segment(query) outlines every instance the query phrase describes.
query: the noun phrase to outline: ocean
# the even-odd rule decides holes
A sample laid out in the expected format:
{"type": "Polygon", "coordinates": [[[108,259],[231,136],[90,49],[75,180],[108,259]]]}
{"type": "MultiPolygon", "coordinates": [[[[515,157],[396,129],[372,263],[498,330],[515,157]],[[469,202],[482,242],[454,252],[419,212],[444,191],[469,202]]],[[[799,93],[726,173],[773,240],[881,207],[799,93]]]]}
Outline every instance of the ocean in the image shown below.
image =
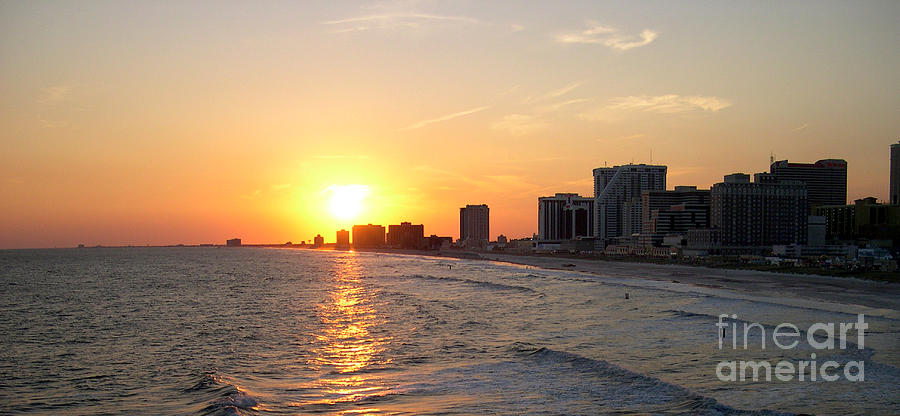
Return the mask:
{"type": "Polygon", "coordinates": [[[737,315],[733,322],[755,322],[771,332],[779,323],[791,322],[802,330],[817,322],[856,322],[857,316],[826,303],[813,307],[757,300],[745,295],[693,290],[687,285],[662,285],[639,277],[624,278],[472,260],[389,254],[281,249],[211,248],[109,248],[0,251],[0,414],[164,414],[168,415],[415,414],[796,414],[900,414],[900,373],[896,351],[900,342],[900,321],[888,314],[867,316],[868,332],[861,349],[854,335],[845,347],[822,351],[803,342],[795,349],[760,348],[765,338],[751,331],[748,350],[731,348],[731,333],[720,350],[719,314],[737,315]],[[809,361],[811,353],[820,364],[832,359],[843,368],[851,362],[864,362],[864,380],[726,381],[717,377],[717,364],[731,360],[809,361]]]}

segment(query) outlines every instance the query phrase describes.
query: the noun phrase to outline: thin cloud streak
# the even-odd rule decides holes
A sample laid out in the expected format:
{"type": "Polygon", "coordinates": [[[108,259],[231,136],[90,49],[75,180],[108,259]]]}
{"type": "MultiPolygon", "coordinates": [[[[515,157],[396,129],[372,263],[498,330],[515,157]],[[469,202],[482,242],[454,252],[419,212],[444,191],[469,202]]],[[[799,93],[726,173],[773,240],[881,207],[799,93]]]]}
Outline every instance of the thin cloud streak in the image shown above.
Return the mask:
{"type": "Polygon", "coordinates": [[[630,35],[623,35],[619,29],[613,27],[601,25],[595,22],[589,22],[590,27],[584,30],[580,31],[562,33],[555,36],[556,40],[561,43],[573,44],[599,44],[614,49],[623,51],[647,45],[653,42],[658,37],[658,33],[648,29],[644,29],[638,36],[630,35]]]}
{"type": "Polygon", "coordinates": [[[572,91],[582,84],[579,82],[574,82],[558,89],[548,92],[543,95],[537,97],[533,97],[529,96],[522,103],[527,104],[534,103],[544,101],[549,99],[558,98],[572,91]]]}
{"type": "Polygon", "coordinates": [[[529,134],[543,129],[549,126],[548,124],[542,121],[536,119],[533,116],[520,114],[509,114],[496,121],[491,124],[491,129],[499,131],[504,131],[514,136],[520,136],[529,134]]]}
{"type": "Polygon", "coordinates": [[[591,99],[585,98],[576,98],[578,99],[573,99],[551,104],[541,107],[540,110],[544,112],[552,112],[557,111],[563,108],[571,105],[578,104],[591,101],[591,99]]]}
{"type": "Polygon", "coordinates": [[[343,26],[343,28],[335,31],[335,33],[339,33],[377,29],[408,28],[418,28],[430,22],[434,23],[443,22],[449,22],[475,24],[481,23],[479,20],[465,16],[456,16],[438,15],[422,13],[391,13],[385,14],[362,16],[321,22],[321,24],[335,26],[343,26]]]}
{"type": "Polygon", "coordinates": [[[41,91],[41,94],[36,101],[41,104],[49,105],[62,103],[70,97],[74,88],[72,85],[59,85],[46,88],[41,91]]]}
{"type": "Polygon", "coordinates": [[[606,106],[592,109],[581,113],[578,117],[585,120],[612,122],[622,119],[626,114],[633,112],[640,112],[664,114],[673,114],[697,112],[710,112],[714,113],[733,105],[731,101],[720,97],[695,95],[685,96],[673,94],[656,96],[636,96],[616,97],[609,100],[606,106]]]}
{"type": "Polygon", "coordinates": [[[646,134],[640,133],[615,137],[610,139],[606,138],[599,138],[595,140],[599,142],[614,141],[626,141],[638,139],[648,137],[646,134]]]}
{"type": "Polygon", "coordinates": [[[689,96],[682,96],[675,94],[669,94],[658,96],[635,96],[619,97],[611,99],[608,108],[612,109],[629,110],[636,110],[661,113],[677,113],[700,110],[704,111],[717,112],[732,105],[729,100],[711,96],[701,96],[697,95],[689,96]]]}
{"type": "Polygon", "coordinates": [[[312,158],[319,159],[355,159],[362,160],[370,158],[366,155],[316,155],[312,158]]]}
{"type": "Polygon", "coordinates": [[[420,121],[411,125],[398,129],[398,131],[407,131],[417,129],[435,123],[446,121],[479,112],[487,109],[492,106],[482,106],[463,111],[458,112],[431,119],[420,121]]]}

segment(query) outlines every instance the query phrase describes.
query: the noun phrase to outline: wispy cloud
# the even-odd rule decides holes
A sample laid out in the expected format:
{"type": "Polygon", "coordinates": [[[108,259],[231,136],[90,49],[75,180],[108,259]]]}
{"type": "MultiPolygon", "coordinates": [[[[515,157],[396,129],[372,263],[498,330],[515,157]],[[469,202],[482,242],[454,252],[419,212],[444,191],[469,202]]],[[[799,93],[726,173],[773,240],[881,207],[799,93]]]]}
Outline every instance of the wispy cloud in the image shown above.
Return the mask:
{"type": "Polygon", "coordinates": [[[334,33],[350,32],[370,30],[404,28],[418,28],[425,27],[431,24],[446,23],[456,23],[475,24],[480,23],[479,20],[465,16],[440,15],[434,14],[405,12],[403,13],[389,13],[354,17],[342,19],[320,22],[323,24],[337,27],[334,33]]]}
{"type": "Polygon", "coordinates": [[[251,192],[252,193],[246,194],[239,196],[243,199],[254,199],[258,197],[262,194],[262,190],[260,189],[256,189],[251,192]]]}
{"type": "Polygon", "coordinates": [[[733,105],[729,100],[711,96],[701,96],[697,95],[687,96],[682,96],[674,94],[657,96],[635,96],[619,97],[611,99],[608,108],[626,110],[637,110],[662,113],[676,113],[701,110],[715,112],[733,105]]]}
{"type": "Polygon", "coordinates": [[[362,160],[370,158],[368,155],[316,155],[312,158],[319,159],[353,159],[362,160]]]}
{"type": "Polygon", "coordinates": [[[71,97],[75,86],[69,85],[58,85],[45,88],[41,91],[37,99],[38,103],[47,105],[58,104],[64,102],[71,97]]]}
{"type": "Polygon", "coordinates": [[[417,129],[434,123],[446,121],[479,112],[491,107],[489,106],[482,106],[450,114],[431,119],[421,121],[399,129],[397,131],[405,131],[417,129]]]}
{"type": "Polygon", "coordinates": [[[544,112],[553,112],[572,105],[577,104],[583,103],[591,101],[590,99],[586,98],[578,98],[549,104],[541,107],[537,110],[544,112]]]}
{"type": "Polygon", "coordinates": [[[726,99],[712,96],[703,96],[697,95],[683,96],[675,94],[652,96],[643,95],[639,96],[616,97],[609,100],[607,105],[581,113],[579,117],[583,119],[598,121],[613,121],[620,118],[625,113],[634,111],[667,114],[698,112],[717,112],[732,105],[731,101],[726,99]]]}
{"type": "Polygon", "coordinates": [[[491,129],[499,131],[503,131],[515,136],[520,136],[529,134],[546,128],[548,124],[533,117],[535,116],[519,114],[509,114],[496,121],[491,124],[491,129]]]}
{"type": "Polygon", "coordinates": [[[599,141],[604,142],[609,141],[625,141],[634,140],[642,138],[649,137],[645,134],[641,133],[633,134],[611,138],[600,138],[596,140],[599,141]]]}
{"type": "Polygon", "coordinates": [[[809,125],[808,123],[804,123],[804,124],[792,129],[792,131],[800,131],[805,129],[809,127],[809,125]]]}
{"type": "Polygon", "coordinates": [[[548,92],[542,95],[536,97],[530,96],[525,98],[524,103],[526,104],[544,101],[549,99],[558,98],[569,93],[581,85],[581,82],[574,82],[565,86],[548,92]]]}
{"type": "Polygon", "coordinates": [[[586,29],[579,31],[571,31],[558,34],[554,37],[558,42],[565,43],[592,44],[600,44],[610,48],[624,51],[630,49],[647,45],[654,41],[658,36],[657,32],[647,29],[643,30],[639,35],[628,35],[624,34],[617,28],[602,25],[596,22],[591,21],[586,29]]]}

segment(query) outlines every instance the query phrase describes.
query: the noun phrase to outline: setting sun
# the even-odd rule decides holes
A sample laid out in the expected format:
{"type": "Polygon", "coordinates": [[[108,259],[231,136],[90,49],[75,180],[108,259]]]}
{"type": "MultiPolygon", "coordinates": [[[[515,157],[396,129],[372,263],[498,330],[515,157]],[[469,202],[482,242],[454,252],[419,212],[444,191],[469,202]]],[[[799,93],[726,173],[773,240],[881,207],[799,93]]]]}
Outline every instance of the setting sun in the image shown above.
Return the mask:
{"type": "Polygon", "coordinates": [[[325,189],[325,193],[329,194],[329,212],[336,218],[342,220],[350,220],[356,218],[362,211],[364,200],[369,193],[369,187],[365,185],[332,185],[325,189]]]}

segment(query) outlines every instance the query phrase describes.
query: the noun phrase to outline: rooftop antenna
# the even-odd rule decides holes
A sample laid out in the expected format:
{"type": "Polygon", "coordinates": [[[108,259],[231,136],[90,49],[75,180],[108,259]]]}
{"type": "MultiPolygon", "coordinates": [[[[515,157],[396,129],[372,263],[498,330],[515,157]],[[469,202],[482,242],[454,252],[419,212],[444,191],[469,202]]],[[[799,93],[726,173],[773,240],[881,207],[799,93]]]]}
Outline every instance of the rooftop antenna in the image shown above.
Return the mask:
{"type": "Polygon", "coordinates": [[[774,153],[770,151],[770,165],[773,164],[774,164],[775,158],[775,157],[774,153]]]}
{"type": "Polygon", "coordinates": [[[652,154],[652,148],[650,148],[650,165],[654,164],[653,163],[652,154]]]}

